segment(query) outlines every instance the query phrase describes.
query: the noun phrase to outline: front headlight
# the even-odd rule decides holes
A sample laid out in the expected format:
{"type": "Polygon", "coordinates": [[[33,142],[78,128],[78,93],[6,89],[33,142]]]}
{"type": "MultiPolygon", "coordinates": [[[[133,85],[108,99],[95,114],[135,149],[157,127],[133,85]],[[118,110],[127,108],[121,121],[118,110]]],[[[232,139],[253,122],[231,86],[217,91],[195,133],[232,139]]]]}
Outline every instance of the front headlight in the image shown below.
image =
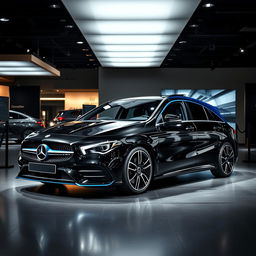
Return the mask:
{"type": "Polygon", "coordinates": [[[104,142],[88,145],[79,147],[83,155],[86,155],[87,153],[88,152],[102,154],[106,154],[108,153],[117,147],[121,145],[121,142],[119,141],[106,141],[108,142],[104,142]]]}

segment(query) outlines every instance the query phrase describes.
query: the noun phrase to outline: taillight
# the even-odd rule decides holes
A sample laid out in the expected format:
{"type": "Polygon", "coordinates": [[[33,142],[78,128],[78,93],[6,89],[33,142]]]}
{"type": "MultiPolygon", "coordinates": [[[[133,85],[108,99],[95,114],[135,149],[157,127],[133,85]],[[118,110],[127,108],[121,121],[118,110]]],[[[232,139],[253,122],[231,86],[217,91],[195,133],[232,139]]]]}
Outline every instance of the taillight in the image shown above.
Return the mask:
{"type": "Polygon", "coordinates": [[[44,123],[41,121],[37,121],[37,125],[38,123],[41,127],[45,128],[44,123]]]}
{"type": "Polygon", "coordinates": [[[64,119],[64,117],[57,117],[58,121],[63,121],[64,119]]]}
{"type": "Polygon", "coordinates": [[[237,131],[233,128],[231,127],[233,140],[234,138],[235,140],[236,136],[237,131]]]}

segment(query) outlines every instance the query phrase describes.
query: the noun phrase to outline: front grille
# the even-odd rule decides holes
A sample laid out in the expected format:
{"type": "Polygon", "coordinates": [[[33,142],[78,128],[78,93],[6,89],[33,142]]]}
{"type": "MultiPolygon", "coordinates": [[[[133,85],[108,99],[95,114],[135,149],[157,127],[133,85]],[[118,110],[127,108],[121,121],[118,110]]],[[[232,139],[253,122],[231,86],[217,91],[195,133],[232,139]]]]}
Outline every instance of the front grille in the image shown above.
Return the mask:
{"type": "Polygon", "coordinates": [[[51,149],[56,150],[72,151],[72,146],[68,144],[52,142],[42,143],[44,142],[24,142],[22,146],[22,148],[37,148],[40,144],[44,144],[48,145],[51,149]]]}
{"type": "MultiPolygon", "coordinates": [[[[68,153],[62,154],[64,153],[49,154],[46,160],[40,161],[37,157],[36,153],[34,152],[24,152],[22,151],[22,156],[25,160],[39,162],[51,163],[55,163],[67,161],[71,159],[73,155],[73,153],[68,153]]],[[[24,142],[22,146],[22,150],[24,149],[31,149],[35,150],[41,144],[46,144],[50,149],[54,150],[69,151],[73,151],[71,146],[69,144],[50,142],[45,143],[37,142],[24,142]]]]}
{"type": "MultiPolygon", "coordinates": [[[[49,163],[54,163],[67,161],[71,159],[72,155],[50,155],[46,160],[42,161],[42,162],[49,163]]],[[[22,156],[23,158],[29,161],[36,161],[41,162],[40,160],[39,160],[35,154],[24,153],[23,151],[22,156]]]]}

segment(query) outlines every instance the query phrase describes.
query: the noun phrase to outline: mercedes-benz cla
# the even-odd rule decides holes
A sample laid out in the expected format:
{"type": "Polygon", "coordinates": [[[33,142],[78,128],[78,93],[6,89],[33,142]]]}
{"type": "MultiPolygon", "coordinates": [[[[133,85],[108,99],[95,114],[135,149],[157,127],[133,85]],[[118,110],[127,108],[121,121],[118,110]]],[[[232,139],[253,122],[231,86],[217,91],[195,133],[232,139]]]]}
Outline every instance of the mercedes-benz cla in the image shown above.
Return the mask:
{"type": "Polygon", "coordinates": [[[78,120],[62,124],[31,134],[23,141],[19,158],[20,172],[17,177],[47,183],[68,184],[80,186],[109,186],[114,185],[119,186],[128,193],[140,193],[146,191],[153,179],[197,171],[210,170],[215,177],[227,177],[231,175],[237,158],[237,145],[233,128],[223,119],[217,108],[201,101],[186,97],[173,95],[165,98],[159,97],[144,97],[121,99],[106,103],[90,111],[78,120]]]}

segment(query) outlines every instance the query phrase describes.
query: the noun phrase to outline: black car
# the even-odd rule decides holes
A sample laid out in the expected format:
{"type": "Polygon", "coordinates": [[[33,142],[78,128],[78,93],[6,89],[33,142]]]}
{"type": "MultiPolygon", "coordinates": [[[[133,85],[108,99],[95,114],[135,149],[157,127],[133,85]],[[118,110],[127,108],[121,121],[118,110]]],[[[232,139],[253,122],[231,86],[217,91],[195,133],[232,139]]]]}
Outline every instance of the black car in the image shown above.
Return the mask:
{"type": "MultiPolygon", "coordinates": [[[[25,137],[32,133],[36,131],[38,131],[44,128],[44,125],[41,120],[27,115],[23,113],[11,110],[9,112],[9,133],[10,139],[18,141],[22,141],[25,137]]],[[[4,127],[5,123],[1,121],[0,126],[0,133],[4,132],[4,127]]]]}
{"type": "Polygon", "coordinates": [[[205,170],[210,170],[215,177],[227,177],[231,175],[237,158],[237,144],[235,138],[235,132],[221,116],[217,108],[198,100],[176,95],[164,98],[160,97],[142,97],[117,100],[104,104],[82,116],[79,120],[62,124],[31,135],[22,143],[21,154],[19,158],[20,171],[18,178],[30,179],[46,183],[74,184],[80,186],[103,186],[118,185],[124,190],[131,193],[140,193],[145,191],[153,179],[205,170]]]}
{"type": "Polygon", "coordinates": [[[63,122],[68,122],[76,120],[81,114],[82,116],[82,109],[76,109],[74,110],[67,110],[59,111],[55,118],[53,120],[53,124],[59,124],[63,122]]]}

